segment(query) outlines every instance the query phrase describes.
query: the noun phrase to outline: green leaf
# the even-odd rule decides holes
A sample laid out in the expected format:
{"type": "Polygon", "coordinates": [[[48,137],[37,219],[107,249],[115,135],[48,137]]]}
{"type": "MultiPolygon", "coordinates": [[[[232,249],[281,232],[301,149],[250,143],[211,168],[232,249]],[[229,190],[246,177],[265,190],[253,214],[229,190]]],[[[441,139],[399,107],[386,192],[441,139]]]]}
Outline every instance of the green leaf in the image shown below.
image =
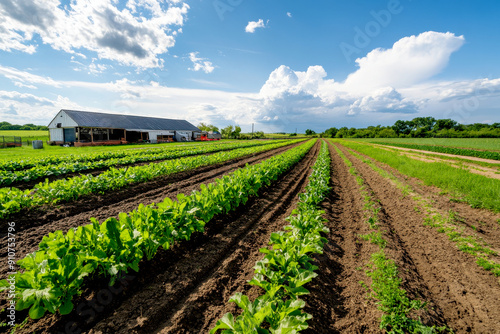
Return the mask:
{"type": "Polygon", "coordinates": [[[38,299],[32,306],[29,311],[29,314],[30,318],[36,320],[42,318],[45,313],[46,309],[42,306],[41,307],[40,302],[38,299]]]}
{"type": "Polygon", "coordinates": [[[217,321],[216,325],[210,332],[210,334],[212,334],[216,333],[218,329],[230,329],[234,330],[235,329],[234,318],[232,314],[230,313],[226,313],[221,319],[217,321]]]}
{"type": "Polygon", "coordinates": [[[67,299],[59,309],[60,314],[62,315],[66,315],[70,313],[73,309],[74,308],[74,304],[72,303],[71,299],[67,299]]]}

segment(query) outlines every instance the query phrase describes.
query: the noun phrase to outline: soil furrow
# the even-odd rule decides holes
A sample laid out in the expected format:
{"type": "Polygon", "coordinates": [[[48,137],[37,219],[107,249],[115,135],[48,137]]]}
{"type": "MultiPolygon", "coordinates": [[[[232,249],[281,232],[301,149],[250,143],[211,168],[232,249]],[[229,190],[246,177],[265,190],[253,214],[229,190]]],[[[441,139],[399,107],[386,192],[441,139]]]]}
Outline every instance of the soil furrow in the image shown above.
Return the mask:
{"type": "MultiPolygon", "coordinates": [[[[167,197],[174,198],[180,193],[189,193],[198,188],[203,183],[210,183],[220,176],[231,172],[248,164],[254,164],[290,149],[293,145],[230,161],[216,165],[203,167],[192,171],[183,172],[149,182],[132,186],[122,190],[117,191],[82,199],[73,203],[62,204],[59,208],[53,209],[43,212],[41,208],[23,216],[18,215],[8,220],[16,223],[16,236],[18,248],[17,258],[22,258],[27,254],[36,250],[42,238],[50,232],[58,230],[66,231],[71,228],[80,226],[88,223],[92,216],[100,221],[110,217],[117,217],[120,212],[128,212],[138,207],[140,203],[146,204],[157,203],[167,197]]],[[[0,259],[5,258],[7,254],[6,234],[0,240],[0,259]]],[[[7,273],[7,261],[2,261],[0,267],[0,275],[7,273]]]]}
{"type": "Polygon", "coordinates": [[[311,293],[305,296],[306,306],[305,311],[313,316],[309,322],[309,328],[303,333],[379,333],[379,319],[381,315],[373,301],[366,298],[366,291],[359,282],[368,280],[362,268],[369,261],[371,253],[377,251],[377,246],[362,241],[357,237],[361,234],[369,233],[369,226],[364,222],[362,198],[357,184],[340,157],[329,144],[332,161],[331,165],[332,189],[328,198],[322,205],[330,232],[327,236],[328,242],[323,249],[324,254],[315,256],[318,276],[306,287],[311,293]]]}
{"type": "MultiPolygon", "coordinates": [[[[427,288],[428,292],[424,292],[436,305],[447,325],[457,332],[491,333],[500,331],[500,286],[497,278],[477,266],[473,257],[458,250],[452,242],[443,234],[439,233],[434,229],[423,225],[424,215],[414,210],[416,203],[407,196],[403,197],[399,190],[386,179],[382,177],[365,164],[356,159],[352,159],[353,163],[379,200],[383,210],[390,219],[390,228],[393,235],[407,252],[407,259],[402,262],[412,266],[427,288]]],[[[406,285],[411,287],[413,283],[408,281],[406,285]]],[[[394,254],[402,252],[399,248],[394,254]]],[[[347,152],[342,146],[342,151],[347,152]]],[[[414,290],[419,290],[416,285],[414,290]]]]}

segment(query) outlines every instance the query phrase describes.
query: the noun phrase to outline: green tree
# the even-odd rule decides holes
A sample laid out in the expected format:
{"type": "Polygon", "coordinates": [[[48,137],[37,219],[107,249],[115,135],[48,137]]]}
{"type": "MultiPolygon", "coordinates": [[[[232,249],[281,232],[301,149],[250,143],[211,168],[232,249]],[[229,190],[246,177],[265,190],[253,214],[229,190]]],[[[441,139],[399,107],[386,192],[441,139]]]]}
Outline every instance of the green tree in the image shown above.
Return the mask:
{"type": "Polygon", "coordinates": [[[339,130],[337,128],[333,127],[331,128],[330,128],[324,131],[324,136],[328,138],[334,138],[336,134],[339,130]]]}
{"type": "Polygon", "coordinates": [[[241,131],[241,127],[237,125],[236,125],[233,130],[231,136],[234,138],[240,138],[241,131]]]}
{"type": "Polygon", "coordinates": [[[396,133],[392,128],[388,127],[389,128],[382,129],[379,133],[378,131],[377,137],[380,138],[393,138],[398,137],[396,133]]]}
{"type": "Polygon", "coordinates": [[[316,132],[310,129],[306,129],[305,134],[309,136],[310,135],[315,135],[316,133],[316,132]]]}
{"type": "Polygon", "coordinates": [[[221,130],[221,135],[222,133],[223,138],[230,139],[234,130],[234,127],[231,125],[229,125],[227,126],[221,130]]]}
{"type": "Polygon", "coordinates": [[[199,123],[197,127],[200,129],[200,130],[209,132],[210,131],[219,132],[219,128],[211,124],[206,124],[202,122],[203,123],[199,123]]]}
{"type": "Polygon", "coordinates": [[[433,131],[439,131],[445,129],[452,129],[456,127],[458,123],[455,121],[451,119],[437,119],[433,127],[433,131]]]}
{"type": "Polygon", "coordinates": [[[409,135],[413,127],[413,122],[411,121],[407,121],[399,120],[395,122],[395,123],[392,127],[392,128],[398,136],[402,134],[405,135],[409,135]]]}
{"type": "Polygon", "coordinates": [[[347,138],[349,135],[349,131],[347,127],[341,127],[337,132],[335,136],[337,138],[347,138]]]}
{"type": "Polygon", "coordinates": [[[262,131],[258,131],[254,133],[253,136],[255,138],[264,138],[265,136],[264,132],[262,131]]]}

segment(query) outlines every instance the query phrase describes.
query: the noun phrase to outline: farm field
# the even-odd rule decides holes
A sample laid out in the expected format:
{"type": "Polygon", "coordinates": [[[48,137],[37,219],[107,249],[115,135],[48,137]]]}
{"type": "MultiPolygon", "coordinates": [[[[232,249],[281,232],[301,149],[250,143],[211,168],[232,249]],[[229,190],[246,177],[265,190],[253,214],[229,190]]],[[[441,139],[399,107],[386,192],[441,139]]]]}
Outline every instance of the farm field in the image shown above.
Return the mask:
{"type": "MultiPolygon", "coordinates": [[[[52,146],[44,143],[43,149],[34,150],[31,146],[27,146],[5,149],[7,150],[0,150],[0,161],[13,159],[36,158],[41,158],[51,156],[83,155],[90,154],[94,154],[104,152],[111,152],[144,149],[154,149],[175,146],[183,146],[204,145],[211,144],[207,142],[190,142],[186,143],[178,142],[173,143],[153,144],[133,144],[113,146],[103,146],[71,147],[65,147],[56,145],[52,146]]],[[[223,143],[233,142],[233,140],[222,140],[223,143]]]]}
{"type": "Polygon", "coordinates": [[[400,143],[411,144],[430,145],[451,147],[458,148],[465,148],[481,150],[500,151],[500,138],[366,138],[362,139],[355,139],[361,141],[376,143],[386,142],[387,143],[400,143]]]}
{"type": "MultiPolygon", "coordinates": [[[[109,287],[110,271],[103,275],[93,271],[83,278],[80,293],[72,296],[72,310],[57,313],[30,311],[31,317],[15,333],[207,333],[219,324],[221,329],[240,325],[242,308],[247,316],[255,320],[258,328],[293,328],[304,333],[379,333],[384,330],[471,333],[500,333],[500,181],[440,162],[417,160],[366,142],[339,140],[288,141],[259,151],[259,145],[242,148],[236,146],[227,150],[228,159],[130,184],[120,189],[84,196],[73,201],[22,210],[1,221],[0,278],[6,278],[8,271],[8,225],[15,222],[16,258],[21,259],[38,249],[45,235],[59,230],[67,236],[80,233],[75,228],[87,225],[93,217],[111,231],[112,221],[120,222],[121,233],[105,232],[100,245],[121,239],[134,247],[153,247],[155,256],[137,251],[123,277],[109,287]],[[305,266],[298,271],[289,270],[282,279],[272,274],[277,290],[265,290],[266,273],[264,256],[269,257],[269,241],[284,254],[291,254],[278,231],[290,231],[289,240],[311,227],[321,234],[297,238],[311,241],[308,251],[309,260],[299,260],[305,266]],[[273,314],[274,322],[261,319],[245,307],[243,294],[252,302],[256,299],[282,306],[286,317],[273,314]],[[167,239],[155,226],[166,217],[184,236],[167,239]],[[127,237],[127,224],[135,224],[130,233],[148,233],[148,238],[127,237]],[[295,302],[292,306],[274,298],[282,293],[295,302]],[[158,237],[161,242],[156,246],[146,242],[158,237]],[[297,231],[283,228],[290,224],[300,227],[297,231]],[[205,207],[214,207],[210,214],[201,212],[205,207]],[[229,300],[236,295],[237,304],[229,300]],[[215,182],[221,186],[206,186],[215,182]],[[245,153],[230,155],[239,150],[245,153]]],[[[28,310],[17,311],[18,324],[28,315],[28,310]]],[[[7,305],[5,291],[0,302],[3,309],[7,305]]],[[[35,277],[46,275],[34,266],[35,277]]],[[[118,256],[108,254],[108,261],[118,261],[118,256]]],[[[145,162],[143,166],[158,165],[163,162],[145,162]]],[[[0,327],[0,332],[9,332],[11,327],[0,327]]],[[[59,266],[59,261],[47,265],[59,266]]]]}
{"type": "Polygon", "coordinates": [[[383,146],[384,149],[404,155],[413,159],[430,162],[438,162],[445,163],[456,168],[460,168],[467,169],[469,172],[486,176],[491,178],[500,179],[500,161],[463,156],[441,153],[435,153],[427,151],[417,150],[391,146],[383,146]]]}

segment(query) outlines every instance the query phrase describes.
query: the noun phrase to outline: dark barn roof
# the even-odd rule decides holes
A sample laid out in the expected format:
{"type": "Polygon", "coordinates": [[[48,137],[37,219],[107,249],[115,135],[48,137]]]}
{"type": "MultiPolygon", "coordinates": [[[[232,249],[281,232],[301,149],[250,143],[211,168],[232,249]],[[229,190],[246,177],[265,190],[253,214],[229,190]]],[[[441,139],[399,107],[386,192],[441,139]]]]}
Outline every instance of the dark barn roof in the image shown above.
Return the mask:
{"type": "Polygon", "coordinates": [[[183,131],[194,131],[199,132],[201,130],[185,120],[169,119],[150,117],[100,113],[83,111],[69,110],[63,110],[63,111],[81,127],[109,128],[120,129],[162,130],[183,131]]]}

